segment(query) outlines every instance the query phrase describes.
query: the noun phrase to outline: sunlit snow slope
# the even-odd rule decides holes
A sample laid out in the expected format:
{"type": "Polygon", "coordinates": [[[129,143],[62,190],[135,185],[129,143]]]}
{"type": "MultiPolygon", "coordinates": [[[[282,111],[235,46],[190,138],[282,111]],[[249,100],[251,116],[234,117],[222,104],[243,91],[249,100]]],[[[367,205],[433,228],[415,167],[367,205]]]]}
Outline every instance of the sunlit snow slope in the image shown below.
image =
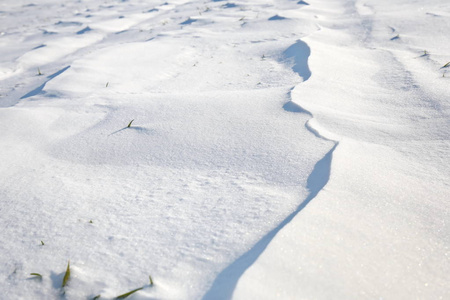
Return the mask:
{"type": "Polygon", "coordinates": [[[448,299],[449,249],[450,144],[448,129],[450,125],[447,70],[450,23],[450,5],[442,1],[340,1],[336,0],[296,1],[172,1],[116,0],[40,1],[4,0],[0,2],[0,284],[0,299],[109,299],[142,287],[128,299],[448,299]],[[71,274],[66,287],[62,287],[69,259],[71,274]]]}
{"type": "Polygon", "coordinates": [[[370,1],[316,1],[300,12],[298,16],[315,15],[321,30],[303,39],[311,48],[310,68],[312,73],[311,79],[295,88],[293,92],[294,102],[313,113],[315,118],[308,123],[326,137],[339,142],[332,159],[330,179],[327,185],[309,205],[275,237],[261,257],[248,269],[238,283],[232,299],[449,299],[450,245],[450,166],[450,102],[449,98],[450,82],[443,67],[449,60],[450,4],[445,1],[370,1]]]}

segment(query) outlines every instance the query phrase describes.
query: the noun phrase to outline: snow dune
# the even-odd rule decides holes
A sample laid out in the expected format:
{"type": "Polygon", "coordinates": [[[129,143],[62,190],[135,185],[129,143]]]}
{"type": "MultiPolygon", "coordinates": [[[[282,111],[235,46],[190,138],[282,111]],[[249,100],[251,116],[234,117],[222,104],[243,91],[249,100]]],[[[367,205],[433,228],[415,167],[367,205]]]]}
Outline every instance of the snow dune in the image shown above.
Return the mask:
{"type": "Polygon", "coordinates": [[[44,0],[37,3],[7,0],[0,3],[0,124],[1,128],[0,205],[2,240],[0,247],[0,289],[4,299],[93,299],[111,299],[139,287],[145,287],[127,299],[444,299],[448,297],[449,203],[449,113],[447,68],[446,33],[450,28],[450,6],[438,0],[426,2],[357,0],[192,2],[188,1],[68,1],[44,0]],[[61,288],[68,260],[72,263],[69,285],[61,288]],[[42,280],[29,275],[34,271],[42,275],[42,280]],[[147,284],[151,274],[155,285],[147,284]]]}
{"type": "MultiPolygon", "coordinates": [[[[426,32],[438,39],[434,19],[423,8],[414,13],[417,4],[410,1],[391,3],[380,1],[358,1],[353,8],[351,1],[343,5],[330,1],[323,7],[310,5],[305,11],[318,16],[321,31],[310,35],[303,40],[312,48],[310,65],[313,75],[309,81],[297,86],[292,93],[293,101],[314,115],[309,124],[326,137],[340,142],[332,155],[330,180],[316,198],[273,239],[261,256],[241,277],[233,294],[233,299],[265,298],[270,299],[412,299],[444,299],[448,298],[449,244],[449,170],[447,161],[450,153],[448,134],[450,106],[445,92],[448,88],[448,79],[442,77],[442,66],[447,58],[442,51],[443,44],[428,43],[422,36],[426,32]],[[391,40],[398,32],[400,39],[391,40]],[[424,55],[424,49],[434,55],[424,55]]],[[[428,4],[431,11],[450,7],[436,1],[428,4]]],[[[448,20],[439,23],[440,31],[449,26],[448,20]]]]}

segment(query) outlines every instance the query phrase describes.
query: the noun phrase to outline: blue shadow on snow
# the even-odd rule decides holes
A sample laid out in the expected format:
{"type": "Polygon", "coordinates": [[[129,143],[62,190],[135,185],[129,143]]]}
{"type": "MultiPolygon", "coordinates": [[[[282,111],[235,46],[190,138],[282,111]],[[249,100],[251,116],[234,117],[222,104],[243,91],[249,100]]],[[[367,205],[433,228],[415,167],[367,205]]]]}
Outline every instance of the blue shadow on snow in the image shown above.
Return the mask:
{"type": "Polygon", "coordinates": [[[208,292],[204,296],[201,300],[227,300],[231,298],[238,281],[242,275],[258,258],[264,251],[268,245],[279,232],[300,212],[308,205],[311,200],[317,196],[317,195],[329,181],[332,157],[333,152],[338,145],[336,144],[321,160],[316,163],[312,172],[307,180],[307,187],[309,191],[308,197],[286,218],[274,229],[267,234],[257,243],[254,246],[221,272],[216,278],[208,292]]]}
{"type": "Polygon", "coordinates": [[[275,15],[271,17],[267,20],[272,21],[280,20],[284,20],[287,18],[277,15],[275,15]]]}
{"type": "Polygon", "coordinates": [[[293,62],[292,70],[304,79],[302,80],[305,81],[309,79],[311,75],[311,72],[308,65],[308,59],[311,52],[309,46],[304,42],[299,40],[283,52],[283,59],[293,62]]]}
{"type": "Polygon", "coordinates": [[[87,32],[91,31],[92,29],[88,26],[83,29],[75,33],[78,35],[85,34],[87,32]]]}
{"type": "Polygon", "coordinates": [[[47,82],[59,75],[61,74],[69,68],[70,68],[70,65],[69,65],[51,75],[47,76],[47,80],[41,85],[33,90],[29,92],[20,98],[21,99],[23,99],[31,97],[39,94],[43,94],[44,93],[43,90],[47,82]]]}
{"type": "Polygon", "coordinates": [[[197,19],[188,18],[188,19],[183,22],[182,22],[178,25],[189,25],[197,21],[197,19]]]}
{"type": "MultiPolygon", "coordinates": [[[[331,167],[332,155],[338,144],[337,142],[332,149],[320,160],[316,163],[311,174],[307,180],[307,187],[309,193],[305,200],[298,206],[296,210],[286,217],[278,226],[268,233],[249,250],[232,263],[217,276],[211,287],[201,300],[224,300],[231,299],[238,281],[246,270],[253,264],[264,251],[276,235],[297,215],[310,203],[325,186],[329,180],[331,167]]],[[[283,60],[293,64],[292,69],[305,81],[310,78],[311,72],[308,66],[308,59],[310,55],[310,47],[304,42],[299,40],[283,52],[283,60]]],[[[305,113],[313,116],[310,112],[304,109],[292,101],[288,101],[283,107],[286,111],[297,113],[305,113]]],[[[311,128],[307,127],[310,131],[318,136],[311,128]]]]}
{"type": "Polygon", "coordinates": [[[289,101],[283,105],[283,109],[286,111],[296,113],[303,113],[309,115],[311,118],[312,116],[312,114],[308,111],[304,109],[299,105],[293,102],[293,101],[289,101]]]}

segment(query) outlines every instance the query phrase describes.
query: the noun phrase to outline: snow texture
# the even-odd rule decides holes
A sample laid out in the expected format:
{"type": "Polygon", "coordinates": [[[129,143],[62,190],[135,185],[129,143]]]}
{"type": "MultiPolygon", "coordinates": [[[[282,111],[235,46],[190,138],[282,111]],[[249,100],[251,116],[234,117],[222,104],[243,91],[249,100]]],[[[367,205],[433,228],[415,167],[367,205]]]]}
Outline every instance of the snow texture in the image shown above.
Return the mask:
{"type": "Polygon", "coordinates": [[[416,0],[212,1],[83,0],[71,1],[49,0],[4,0],[0,2],[0,242],[0,299],[94,299],[112,299],[134,289],[144,287],[126,299],[449,299],[450,247],[450,145],[449,56],[450,3],[440,0],[420,1],[416,0]],[[69,259],[72,273],[66,287],[61,287],[69,259]]]}

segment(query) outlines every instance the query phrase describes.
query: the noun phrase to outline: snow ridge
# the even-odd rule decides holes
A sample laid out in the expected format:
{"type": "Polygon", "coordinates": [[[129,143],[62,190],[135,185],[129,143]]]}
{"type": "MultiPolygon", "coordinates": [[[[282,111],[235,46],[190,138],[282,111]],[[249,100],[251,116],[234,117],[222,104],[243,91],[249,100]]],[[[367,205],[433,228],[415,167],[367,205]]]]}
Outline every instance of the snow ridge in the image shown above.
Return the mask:
{"type": "MultiPolygon", "coordinates": [[[[306,114],[311,117],[305,124],[306,128],[317,137],[334,143],[334,146],[328,151],[324,157],[317,162],[307,180],[307,187],[309,194],[299,206],[280,223],[260,240],[248,251],[241,256],[218,275],[208,292],[204,295],[203,300],[212,300],[231,299],[237,283],[246,270],[252,265],[264,251],[278,233],[296,217],[320,192],[325,187],[329,180],[333,153],[338,145],[338,141],[330,139],[321,134],[316,127],[316,122],[312,113],[304,109],[298,104],[292,100],[292,92],[294,89],[301,88],[302,82],[300,84],[292,88],[289,94],[289,101],[283,105],[283,109],[289,112],[306,114]]],[[[310,48],[305,42],[299,39],[296,43],[290,46],[283,54],[283,60],[292,62],[292,70],[296,73],[306,82],[312,75],[308,65],[308,59],[311,53],[310,48]]]]}
{"type": "Polygon", "coordinates": [[[329,180],[332,157],[332,155],[338,144],[337,142],[334,147],[315,165],[313,171],[308,178],[307,183],[307,187],[310,192],[307,198],[298,206],[296,210],[289,215],[275,228],[267,234],[247,252],[240,257],[220,273],[216,278],[212,286],[202,299],[205,300],[212,300],[231,299],[236,285],[239,280],[244,273],[258,258],[264,251],[276,235],[300,213],[317,195],[325,186],[329,180]]]}

